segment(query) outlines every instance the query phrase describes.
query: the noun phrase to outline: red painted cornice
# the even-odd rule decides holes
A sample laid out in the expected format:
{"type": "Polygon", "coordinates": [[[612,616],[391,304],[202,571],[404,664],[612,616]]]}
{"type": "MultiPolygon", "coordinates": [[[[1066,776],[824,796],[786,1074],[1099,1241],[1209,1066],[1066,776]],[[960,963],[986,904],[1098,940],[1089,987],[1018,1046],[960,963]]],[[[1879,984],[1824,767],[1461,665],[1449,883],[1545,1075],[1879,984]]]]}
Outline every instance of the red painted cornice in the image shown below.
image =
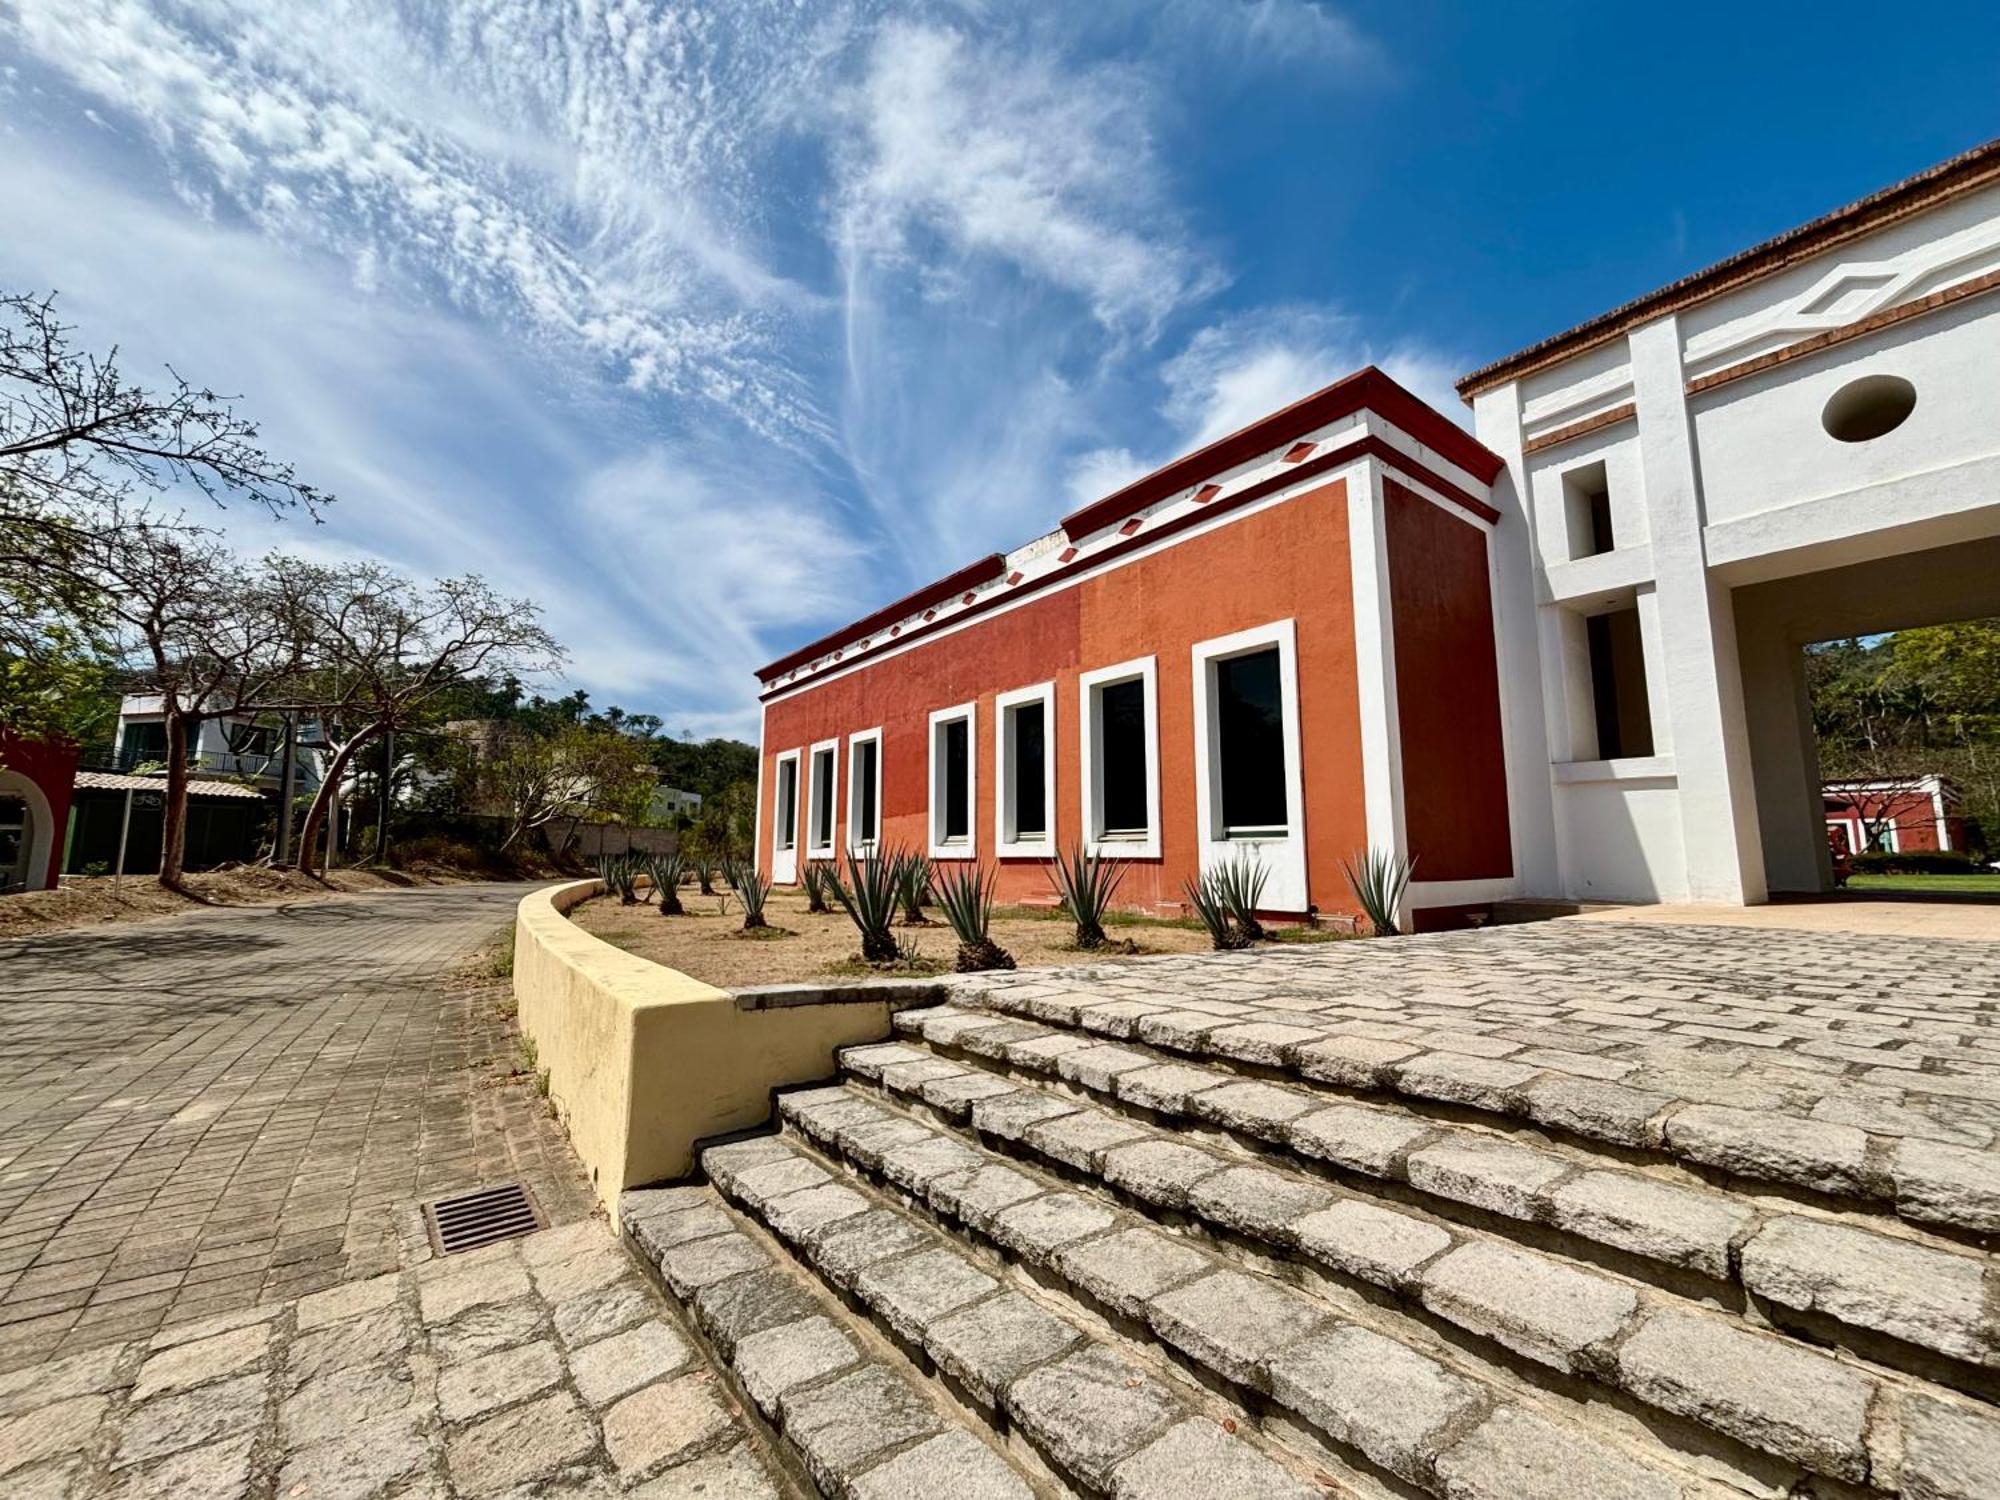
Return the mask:
{"type": "Polygon", "coordinates": [[[757,677],[764,682],[879,630],[887,627],[915,613],[959,595],[1000,575],[1006,566],[1004,556],[996,552],[785,655],[757,670],[757,677]]]}
{"type": "Polygon", "coordinates": [[[1090,534],[1216,474],[1232,469],[1290,440],[1364,408],[1373,411],[1450,462],[1490,485],[1505,462],[1464,430],[1371,365],[1307,397],[1155,471],[1064,518],[1061,526],[1071,541],[1090,534]]]}

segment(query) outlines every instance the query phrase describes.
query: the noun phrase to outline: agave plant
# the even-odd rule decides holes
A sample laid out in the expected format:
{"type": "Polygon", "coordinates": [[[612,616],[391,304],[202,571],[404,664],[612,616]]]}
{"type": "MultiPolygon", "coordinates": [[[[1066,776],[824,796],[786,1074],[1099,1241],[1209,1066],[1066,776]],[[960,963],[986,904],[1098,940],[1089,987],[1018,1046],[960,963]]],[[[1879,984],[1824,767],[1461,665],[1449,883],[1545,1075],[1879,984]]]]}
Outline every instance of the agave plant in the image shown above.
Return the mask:
{"type": "Polygon", "coordinates": [[[743,930],[765,929],[769,926],[763,913],[771,887],[770,881],[751,862],[733,867],[730,877],[731,883],[744,910],[743,930]]]}
{"type": "Polygon", "coordinates": [[[1379,938],[1400,934],[1397,912],[1411,878],[1414,861],[1390,850],[1371,848],[1344,865],[1349,883],[1379,938]]]}
{"type": "Polygon", "coordinates": [[[849,854],[847,877],[843,882],[837,871],[829,871],[830,890],[859,931],[863,961],[873,964],[894,964],[898,958],[898,945],[891,929],[901,884],[903,856],[870,848],[864,855],[849,854]]]}
{"type": "Polygon", "coordinates": [[[818,914],[828,913],[831,909],[828,903],[829,887],[828,882],[833,872],[829,862],[813,860],[807,862],[801,871],[801,882],[808,901],[807,912],[818,914]]]}
{"type": "Polygon", "coordinates": [[[959,943],[956,967],[959,972],[1015,968],[1015,958],[991,939],[990,925],[999,870],[988,871],[974,864],[953,867],[941,873],[936,882],[936,896],[959,943]]]}
{"type": "Polygon", "coordinates": [[[639,865],[630,852],[614,855],[600,855],[598,859],[598,872],[606,894],[617,894],[621,905],[630,905],[639,902],[635,883],[639,865]]]}
{"type": "Polygon", "coordinates": [[[1208,932],[1213,948],[1220,952],[1248,947],[1250,941],[1233,921],[1229,902],[1222,887],[1221,870],[1211,869],[1193,880],[1184,882],[1183,890],[1189,904],[1208,932]]]}
{"type": "Polygon", "coordinates": [[[662,916],[681,915],[684,911],[678,892],[685,869],[685,857],[677,850],[653,856],[649,862],[649,871],[654,888],[658,892],[660,912],[662,916]]]}
{"type": "Polygon", "coordinates": [[[1079,842],[1066,854],[1058,850],[1052,877],[1058,893],[1075,925],[1075,946],[1092,951],[1106,942],[1102,921],[1125,870],[1123,863],[1095,853],[1088,853],[1079,842]]]}
{"type": "Polygon", "coordinates": [[[898,895],[905,925],[928,925],[928,919],[924,911],[925,903],[932,898],[935,866],[929,857],[915,851],[899,852],[893,856],[899,864],[898,895]]]}
{"type": "Polygon", "coordinates": [[[1268,881],[1269,869],[1249,849],[1240,849],[1228,863],[1213,870],[1217,891],[1246,944],[1264,941],[1266,934],[1255,914],[1268,881]]]}
{"type": "Polygon", "coordinates": [[[717,868],[715,859],[704,847],[691,853],[689,863],[697,881],[699,894],[706,896],[712,896],[716,894],[713,888],[717,868]]]}

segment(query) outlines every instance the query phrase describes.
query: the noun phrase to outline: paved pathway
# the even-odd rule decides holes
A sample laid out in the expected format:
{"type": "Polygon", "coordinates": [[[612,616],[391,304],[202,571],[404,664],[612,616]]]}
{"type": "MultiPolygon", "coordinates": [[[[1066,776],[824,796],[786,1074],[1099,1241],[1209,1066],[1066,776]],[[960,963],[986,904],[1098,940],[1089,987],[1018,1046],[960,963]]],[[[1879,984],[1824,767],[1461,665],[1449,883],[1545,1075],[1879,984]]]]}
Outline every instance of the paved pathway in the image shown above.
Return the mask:
{"type": "Polygon", "coordinates": [[[0,944],[0,1371],[157,1331],[161,1326],[286,1300],[427,1256],[417,1205],[453,1189],[526,1177],[555,1222],[586,1214],[590,1199],[560,1134],[527,1085],[503,1081],[513,1062],[501,985],[446,984],[446,975],[504,928],[524,886],[451,886],[272,908],[239,908],[0,944]]]}
{"type": "Polygon", "coordinates": [[[491,1497],[579,1500],[773,1500],[796,1491],[773,1476],[734,1403],[700,1358],[690,1337],[600,1221],[583,1221],[506,1244],[335,1287],[298,1299],[171,1326],[150,1338],[102,1345],[0,1380],[0,1493],[12,1500],[480,1500],[491,1497]]]}

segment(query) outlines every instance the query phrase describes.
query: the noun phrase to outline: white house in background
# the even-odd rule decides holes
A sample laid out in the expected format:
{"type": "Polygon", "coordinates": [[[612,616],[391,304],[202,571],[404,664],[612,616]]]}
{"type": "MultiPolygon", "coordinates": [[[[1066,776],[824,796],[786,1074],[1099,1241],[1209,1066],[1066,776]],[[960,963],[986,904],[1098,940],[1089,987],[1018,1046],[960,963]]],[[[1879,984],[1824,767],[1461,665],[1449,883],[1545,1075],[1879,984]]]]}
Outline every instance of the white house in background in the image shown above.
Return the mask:
{"type": "Polygon", "coordinates": [[[656,823],[672,823],[683,817],[696,820],[700,816],[703,800],[701,794],[662,785],[655,787],[649,807],[649,818],[656,823]]]}
{"type": "MultiPolygon", "coordinates": [[[[206,719],[190,731],[190,771],[195,774],[241,778],[267,790],[277,790],[282,776],[282,730],[277,725],[238,718],[206,719]]],[[[142,766],[165,765],[167,744],[162,701],[158,695],[127,695],[122,699],[113,753],[113,772],[130,772],[142,766]]],[[[301,749],[296,758],[295,784],[300,793],[309,793],[319,785],[320,769],[318,752],[301,749]]],[[[309,722],[300,728],[299,739],[308,743],[316,736],[309,722]]]]}
{"type": "Polygon", "coordinates": [[[1577,898],[1761,902],[1771,890],[1820,890],[1831,884],[1827,835],[1801,648],[1815,641],[2000,614],[2000,141],[1995,141],[1478,371],[1459,382],[1482,441],[1507,461],[1495,491],[1499,630],[1516,892],[1577,898]]]}

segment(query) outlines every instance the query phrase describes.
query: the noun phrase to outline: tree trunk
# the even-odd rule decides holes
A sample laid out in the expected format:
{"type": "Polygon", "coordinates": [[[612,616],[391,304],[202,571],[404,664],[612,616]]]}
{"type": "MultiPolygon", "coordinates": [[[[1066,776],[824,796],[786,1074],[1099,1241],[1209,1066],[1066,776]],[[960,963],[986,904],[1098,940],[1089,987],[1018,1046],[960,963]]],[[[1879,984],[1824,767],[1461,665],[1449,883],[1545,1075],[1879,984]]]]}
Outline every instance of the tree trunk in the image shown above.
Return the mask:
{"type": "Polygon", "coordinates": [[[337,794],[337,787],[355,753],[377,732],[378,726],[370,725],[337,749],[316,791],[299,836],[299,870],[310,876],[318,873],[320,853],[316,846],[320,829],[326,820],[329,807],[337,794]]]}
{"type": "Polygon", "coordinates": [[[158,881],[163,887],[180,891],[183,886],[188,799],[189,763],[186,729],[188,718],[170,697],[164,706],[163,722],[166,738],[166,779],[162,815],[162,837],[158,881]]]}

